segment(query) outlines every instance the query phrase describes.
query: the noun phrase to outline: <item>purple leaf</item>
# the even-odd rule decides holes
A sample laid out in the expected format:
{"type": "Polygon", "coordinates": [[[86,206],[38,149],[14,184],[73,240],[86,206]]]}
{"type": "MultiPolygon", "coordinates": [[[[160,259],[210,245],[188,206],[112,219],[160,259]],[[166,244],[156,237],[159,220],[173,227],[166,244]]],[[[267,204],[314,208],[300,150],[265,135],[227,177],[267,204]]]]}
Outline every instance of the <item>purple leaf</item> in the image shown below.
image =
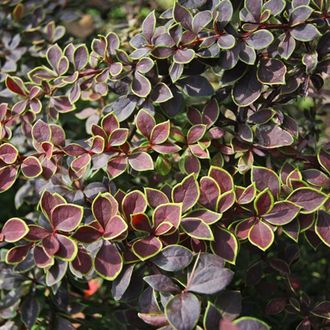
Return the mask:
{"type": "Polygon", "coordinates": [[[211,166],[209,170],[208,176],[212,177],[218,184],[222,193],[233,190],[234,189],[234,185],[232,176],[225,170],[219,167],[211,166]]]}
{"type": "Polygon", "coordinates": [[[228,210],[232,207],[235,202],[235,195],[234,191],[227,191],[221,195],[217,203],[217,212],[222,213],[226,212],[228,210]]]}
{"type": "Polygon", "coordinates": [[[75,242],[70,238],[63,235],[57,234],[56,237],[59,243],[59,248],[57,252],[56,253],[56,257],[58,257],[63,260],[70,261],[71,261],[76,257],[78,250],[78,248],[75,242]]]}
{"type": "Polygon", "coordinates": [[[199,218],[205,222],[207,224],[212,224],[216,222],[220,219],[222,215],[218,213],[211,211],[210,210],[201,208],[202,209],[199,209],[189,212],[189,217],[194,217],[199,218]]]}
{"type": "Polygon", "coordinates": [[[51,221],[55,229],[62,231],[67,232],[73,231],[80,223],[82,219],[83,215],[83,208],[80,206],[72,204],[62,204],[57,206],[52,210],[51,217],[51,221]]]}
{"type": "Polygon", "coordinates": [[[66,203],[65,199],[63,197],[56,193],[53,194],[47,191],[45,191],[42,196],[41,199],[40,205],[41,205],[42,212],[50,219],[52,210],[53,210],[55,206],[66,203]]]}
{"type": "Polygon", "coordinates": [[[325,244],[330,247],[330,214],[325,211],[321,210],[318,213],[317,220],[315,224],[315,232],[318,236],[323,242],[325,244]]]}
{"type": "Polygon", "coordinates": [[[127,156],[126,155],[124,156],[118,156],[110,159],[107,164],[107,172],[109,173],[110,177],[114,178],[120,175],[126,171],[128,164],[127,156]]]}
{"type": "Polygon", "coordinates": [[[41,165],[39,161],[36,157],[32,156],[28,156],[28,157],[24,159],[21,165],[21,169],[24,176],[28,178],[33,178],[39,176],[42,172],[43,171],[41,165]]]}
{"type": "Polygon", "coordinates": [[[261,221],[257,221],[253,226],[249,232],[248,238],[251,243],[259,248],[264,251],[268,249],[272,244],[274,240],[274,235],[273,231],[268,225],[261,221]]]}
{"type": "Polygon", "coordinates": [[[154,126],[151,132],[150,139],[151,144],[161,144],[165,142],[168,138],[170,133],[170,122],[168,119],[168,121],[158,124],[154,126]]]}
{"type": "Polygon", "coordinates": [[[267,30],[262,29],[253,33],[246,42],[251,47],[257,50],[259,50],[267,47],[273,42],[274,38],[271,32],[267,30]]]}
{"type": "Polygon", "coordinates": [[[111,281],[115,279],[119,275],[121,271],[123,266],[123,262],[122,257],[118,251],[115,245],[106,241],[104,241],[100,249],[97,253],[94,260],[94,267],[96,272],[103,278],[111,281]]]}
{"type": "Polygon", "coordinates": [[[160,274],[154,274],[156,275],[152,275],[146,276],[142,279],[149,284],[154,290],[164,292],[179,292],[180,288],[168,277],[164,275],[160,274]]]}
{"type": "Polygon", "coordinates": [[[224,264],[223,259],[218,256],[209,254],[205,253],[207,254],[202,254],[198,262],[195,272],[191,276],[187,290],[203,294],[213,294],[224,289],[231,281],[234,273],[231,270],[224,268],[224,264]]]}
{"type": "Polygon", "coordinates": [[[77,230],[72,236],[74,238],[80,242],[85,243],[92,243],[98,240],[102,235],[98,229],[91,225],[94,225],[93,221],[90,225],[88,225],[80,226],[77,230]]]}
{"type": "Polygon", "coordinates": [[[190,128],[187,134],[187,140],[188,144],[194,144],[201,140],[204,135],[206,131],[206,125],[202,124],[197,124],[199,125],[195,125],[190,128]]]}
{"type": "Polygon", "coordinates": [[[294,219],[295,219],[298,214],[300,210],[300,207],[299,207],[293,203],[288,201],[280,201],[275,203],[271,211],[264,215],[263,218],[265,220],[271,224],[276,225],[284,225],[289,223],[294,219]]]}
{"type": "Polygon", "coordinates": [[[172,194],[172,200],[177,203],[181,203],[182,201],[182,211],[185,212],[193,207],[197,202],[200,194],[198,184],[195,178],[195,174],[191,174],[185,178],[184,179],[181,183],[177,184],[173,189],[172,194]]]}
{"type": "Polygon", "coordinates": [[[191,262],[193,258],[192,252],[188,249],[182,246],[176,245],[169,245],[164,248],[156,257],[152,259],[152,262],[162,269],[166,271],[174,272],[179,271],[187,267],[191,262]]]}
{"type": "Polygon", "coordinates": [[[195,53],[193,49],[178,49],[175,53],[173,57],[174,62],[180,64],[186,64],[192,61],[195,55],[195,53]]]}
{"type": "Polygon", "coordinates": [[[107,240],[112,240],[123,234],[127,229],[128,227],[126,223],[122,217],[118,215],[114,216],[113,216],[107,224],[104,231],[103,238],[107,240]]]}
{"type": "Polygon", "coordinates": [[[198,321],[200,314],[201,310],[200,303],[196,296],[188,292],[184,292],[173,297],[167,304],[165,308],[166,317],[170,323],[175,329],[179,330],[183,330],[194,329],[198,321]]]}
{"type": "Polygon", "coordinates": [[[181,216],[182,208],[181,204],[175,203],[167,203],[169,204],[164,204],[159,206],[154,210],[153,217],[153,221],[155,228],[156,228],[165,222],[170,224],[176,229],[178,228],[181,220],[181,216]]]}
{"type": "Polygon", "coordinates": [[[123,199],[122,204],[122,208],[126,218],[126,220],[130,220],[130,216],[137,213],[144,213],[147,207],[147,202],[143,193],[137,190],[136,190],[127,194],[123,199]]]}
{"type": "Polygon", "coordinates": [[[273,207],[274,202],[274,198],[269,189],[267,188],[266,188],[256,196],[256,198],[254,201],[254,208],[256,212],[257,215],[260,216],[264,215],[270,211],[273,207]]]}
{"type": "Polygon", "coordinates": [[[16,148],[12,145],[8,143],[2,143],[4,144],[0,145],[0,160],[7,164],[12,164],[16,162],[18,156],[18,152],[16,148]]]}
{"type": "Polygon", "coordinates": [[[261,83],[273,85],[276,84],[285,84],[285,77],[287,70],[286,66],[284,65],[282,61],[278,60],[279,59],[269,58],[271,59],[261,60],[260,62],[257,73],[258,78],[261,83]]]}
{"type": "Polygon", "coordinates": [[[132,90],[134,94],[142,98],[145,98],[150,93],[152,88],[151,85],[150,81],[144,76],[140,73],[140,72],[136,71],[131,85],[132,90]]]}
{"type": "Polygon", "coordinates": [[[101,195],[99,195],[93,200],[92,207],[93,214],[95,218],[103,228],[104,230],[110,220],[110,219],[116,215],[118,211],[118,203],[110,194],[106,193],[101,195]]]}
{"type": "Polygon", "coordinates": [[[262,190],[269,188],[274,197],[279,195],[280,188],[280,184],[278,176],[273,170],[267,168],[255,166],[253,166],[251,173],[251,181],[256,183],[256,188],[261,191],[262,190]]]}
{"type": "Polygon", "coordinates": [[[145,194],[149,205],[153,208],[155,208],[160,205],[163,204],[169,203],[169,200],[165,193],[159,190],[151,188],[145,188],[145,194]]]}
{"type": "Polygon", "coordinates": [[[198,202],[205,207],[212,210],[216,210],[217,206],[217,202],[221,193],[219,185],[217,183],[212,177],[205,176],[201,178],[200,183],[200,196],[198,202]]]}
{"type": "Polygon", "coordinates": [[[232,264],[235,264],[237,255],[238,253],[238,242],[234,234],[222,227],[216,227],[213,232],[214,236],[214,242],[212,242],[211,247],[211,248],[214,253],[222,258],[228,262],[232,264]]]}
{"type": "Polygon", "coordinates": [[[74,270],[75,270],[82,274],[87,274],[91,271],[92,267],[92,259],[90,255],[88,253],[85,248],[80,246],[78,249],[78,252],[71,264],[74,270]]]}
{"type": "Polygon", "coordinates": [[[280,127],[274,124],[264,124],[266,125],[261,125],[257,126],[256,133],[256,140],[258,144],[268,149],[282,147],[291,145],[294,141],[294,140],[291,134],[284,130],[280,127]]]}
{"type": "Polygon", "coordinates": [[[0,193],[5,191],[9,189],[15,182],[17,175],[17,171],[16,167],[10,165],[8,166],[7,166],[0,168],[0,193]]]}
{"type": "Polygon", "coordinates": [[[146,214],[140,213],[135,214],[131,215],[131,224],[134,229],[134,230],[139,231],[150,233],[152,232],[152,227],[149,218],[146,214]]]}
{"type": "Polygon", "coordinates": [[[242,317],[240,318],[235,320],[234,323],[238,328],[240,330],[244,330],[248,329],[251,330],[270,330],[270,328],[267,324],[260,320],[252,317],[242,317]]]}
{"type": "Polygon", "coordinates": [[[141,109],[136,117],[136,125],[141,134],[146,137],[149,138],[152,130],[156,124],[154,117],[146,111],[141,109]]]}
{"type": "Polygon", "coordinates": [[[154,168],[153,160],[149,154],[145,152],[137,152],[132,154],[128,157],[128,161],[130,165],[134,170],[139,171],[144,171],[153,170],[154,168]]]}
{"type": "Polygon", "coordinates": [[[202,240],[214,240],[213,234],[209,226],[200,219],[196,218],[189,217],[187,218],[183,218],[181,222],[181,226],[184,231],[185,232],[190,236],[197,239],[202,240]]]}
{"type": "Polygon", "coordinates": [[[26,224],[22,219],[18,218],[12,218],[8,220],[7,220],[2,229],[2,235],[4,235],[4,240],[7,242],[16,242],[24,238],[28,232],[29,230],[28,226],[26,224]]]}
{"type": "Polygon", "coordinates": [[[31,245],[29,244],[25,245],[22,245],[14,247],[9,250],[8,251],[6,255],[6,263],[11,264],[15,264],[20,262],[24,260],[28,254],[31,248],[31,245]]]}
{"type": "Polygon", "coordinates": [[[322,192],[312,188],[307,188],[302,187],[295,190],[289,195],[287,199],[292,202],[301,207],[302,208],[301,212],[304,213],[310,213],[314,212],[318,209],[324,204],[327,199],[327,196],[323,193],[322,192]]]}
{"type": "Polygon", "coordinates": [[[139,239],[134,242],[132,246],[132,250],[137,257],[141,260],[143,261],[156,255],[161,251],[162,247],[162,243],[158,237],[152,236],[150,236],[145,238],[139,239]]]}

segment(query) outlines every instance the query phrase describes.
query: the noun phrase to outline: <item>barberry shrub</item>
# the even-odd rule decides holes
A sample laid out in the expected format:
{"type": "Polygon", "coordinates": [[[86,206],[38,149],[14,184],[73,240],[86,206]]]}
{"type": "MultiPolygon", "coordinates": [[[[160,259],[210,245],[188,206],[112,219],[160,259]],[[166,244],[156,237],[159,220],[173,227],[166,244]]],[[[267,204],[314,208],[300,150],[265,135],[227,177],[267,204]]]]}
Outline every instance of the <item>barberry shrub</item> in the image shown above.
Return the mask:
{"type": "Polygon", "coordinates": [[[326,0],[198,0],[179,1],[164,11],[149,10],[144,19],[137,15],[136,29],[113,30],[98,34],[93,40],[68,37],[58,14],[72,12],[61,1],[41,1],[42,6],[29,1],[1,2],[0,12],[9,30],[2,31],[0,129],[0,187],[3,215],[14,202],[17,209],[1,222],[0,329],[148,329],[177,330],[326,329],[330,328],[329,263],[330,231],[330,151],[328,117],[330,58],[330,3],[326,0]],[[30,32],[33,38],[21,38],[22,30],[30,32]],[[60,11],[53,21],[48,18],[55,9],[60,11]]]}

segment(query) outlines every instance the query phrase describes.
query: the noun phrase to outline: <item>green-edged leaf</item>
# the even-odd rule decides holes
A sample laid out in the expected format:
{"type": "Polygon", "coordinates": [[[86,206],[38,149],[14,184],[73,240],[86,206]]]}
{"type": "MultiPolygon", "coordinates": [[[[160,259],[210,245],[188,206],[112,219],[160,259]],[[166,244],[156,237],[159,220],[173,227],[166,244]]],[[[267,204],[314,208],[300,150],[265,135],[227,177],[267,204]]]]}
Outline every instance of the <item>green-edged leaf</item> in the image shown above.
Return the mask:
{"type": "Polygon", "coordinates": [[[275,203],[271,211],[264,215],[263,218],[265,220],[271,224],[276,225],[284,225],[289,223],[294,219],[295,219],[298,214],[300,210],[300,207],[293,203],[288,201],[280,201],[275,203]]]}
{"type": "Polygon", "coordinates": [[[323,205],[327,199],[327,196],[323,193],[322,192],[315,189],[306,187],[302,187],[295,190],[289,195],[287,199],[292,202],[301,207],[302,207],[301,213],[313,213],[323,205]]]}
{"type": "Polygon", "coordinates": [[[228,230],[222,227],[216,227],[213,231],[214,236],[214,240],[211,244],[211,248],[213,252],[228,262],[232,264],[235,264],[237,255],[238,253],[238,242],[234,234],[232,233],[228,230]]]}
{"type": "Polygon", "coordinates": [[[150,236],[145,238],[139,239],[134,242],[132,246],[132,250],[135,255],[140,259],[143,261],[152,257],[156,255],[161,251],[162,247],[162,243],[158,237],[152,236],[150,236]]]}
{"type": "Polygon", "coordinates": [[[209,226],[204,222],[201,219],[189,217],[190,218],[183,218],[181,222],[181,225],[184,231],[190,236],[197,239],[204,240],[212,240],[214,239],[213,234],[209,226]]]}
{"type": "Polygon", "coordinates": [[[317,220],[315,224],[315,232],[318,236],[326,245],[330,247],[330,214],[325,211],[321,210],[318,213],[317,220]]]}
{"type": "Polygon", "coordinates": [[[20,240],[25,237],[29,230],[28,226],[26,224],[22,219],[18,218],[12,218],[8,220],[7,220],[2,229],[2,234],[6,242],[16,242],[20,240]]]}
{"type": "Polygon", "coordinates": [[[261,221],[257,221],[252,227],[249,232],[248,237],[248,238],[251,243],[259,248],[264,251],[268,249],[272,244],[274,240],[274,234],[272,229],[268,225],[261,221]]]}

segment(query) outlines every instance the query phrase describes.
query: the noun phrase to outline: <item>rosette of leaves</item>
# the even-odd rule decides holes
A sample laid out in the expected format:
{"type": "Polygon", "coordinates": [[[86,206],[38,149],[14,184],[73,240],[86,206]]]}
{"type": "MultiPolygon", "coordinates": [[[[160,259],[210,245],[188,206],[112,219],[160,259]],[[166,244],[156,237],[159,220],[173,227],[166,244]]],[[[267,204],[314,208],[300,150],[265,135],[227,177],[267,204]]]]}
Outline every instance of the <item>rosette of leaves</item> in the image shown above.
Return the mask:
{"type": "Polygon", "coordinates": [[[96,272],[101,276],[109,280],[114,280],[119,274],[123,266],[123,259],[120,252],[119,252],[115,242],[123,240],[126,236],[126,232],[128,227],[125,221],[118,213],[118,203],[114,197],[107,193],[98,195],[93,201],[92,210],[94,219],[89,223],[78,228],[73,237],[80,242],[85,243],[92,243],[102,239],[102,242],[97,251],[93,259],[93,265],[96,272]]]}
{"type": "MultiPolygon", "coordinates": [[[[36,266],[42,268],[47,268],[55,264],[54,257],[64,261],[72,261],[75,257],[77,253],[77,243],[70,237],[72,233],[79,225],[82,220],[83,214],[83,208],[66,202],[64,198],[57,194],[52,194],[46,191],[42,196],[40,203],[40,207],[44,216],[45,217],[41,217],[38,224],[29,224],[27,227],[27,235],[24,235],[25,241],[22,245],[16,246],[9,250],[6,257],[6,262],[15,264],[23,261],[28,255],[32,248],[34,260],[36,266]]],[[[23,220],[18,219],[21,224],[23,220]]]]}

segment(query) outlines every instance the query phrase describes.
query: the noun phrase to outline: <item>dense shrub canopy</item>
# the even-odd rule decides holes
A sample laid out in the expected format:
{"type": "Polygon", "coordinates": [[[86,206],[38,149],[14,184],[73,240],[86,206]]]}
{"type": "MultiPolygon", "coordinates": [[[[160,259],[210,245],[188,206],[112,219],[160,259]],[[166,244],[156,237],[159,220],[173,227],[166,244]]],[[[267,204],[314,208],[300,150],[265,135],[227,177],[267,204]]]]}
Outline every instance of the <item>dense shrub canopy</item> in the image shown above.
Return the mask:
{"type": "Polygon", "coordinates": [[[0,329],[148,329],[179,330],[202,329],[330,329],[329,267],[330,227],[330,141],[326,126],[329,122],[330,24],[329,2],[320,0],[195,0],[179,1],[154,11],[150,2],[76,1],[0,1],[1,30],[0,35],[0,190],[2,203],[0,233],[0,329]]]}

